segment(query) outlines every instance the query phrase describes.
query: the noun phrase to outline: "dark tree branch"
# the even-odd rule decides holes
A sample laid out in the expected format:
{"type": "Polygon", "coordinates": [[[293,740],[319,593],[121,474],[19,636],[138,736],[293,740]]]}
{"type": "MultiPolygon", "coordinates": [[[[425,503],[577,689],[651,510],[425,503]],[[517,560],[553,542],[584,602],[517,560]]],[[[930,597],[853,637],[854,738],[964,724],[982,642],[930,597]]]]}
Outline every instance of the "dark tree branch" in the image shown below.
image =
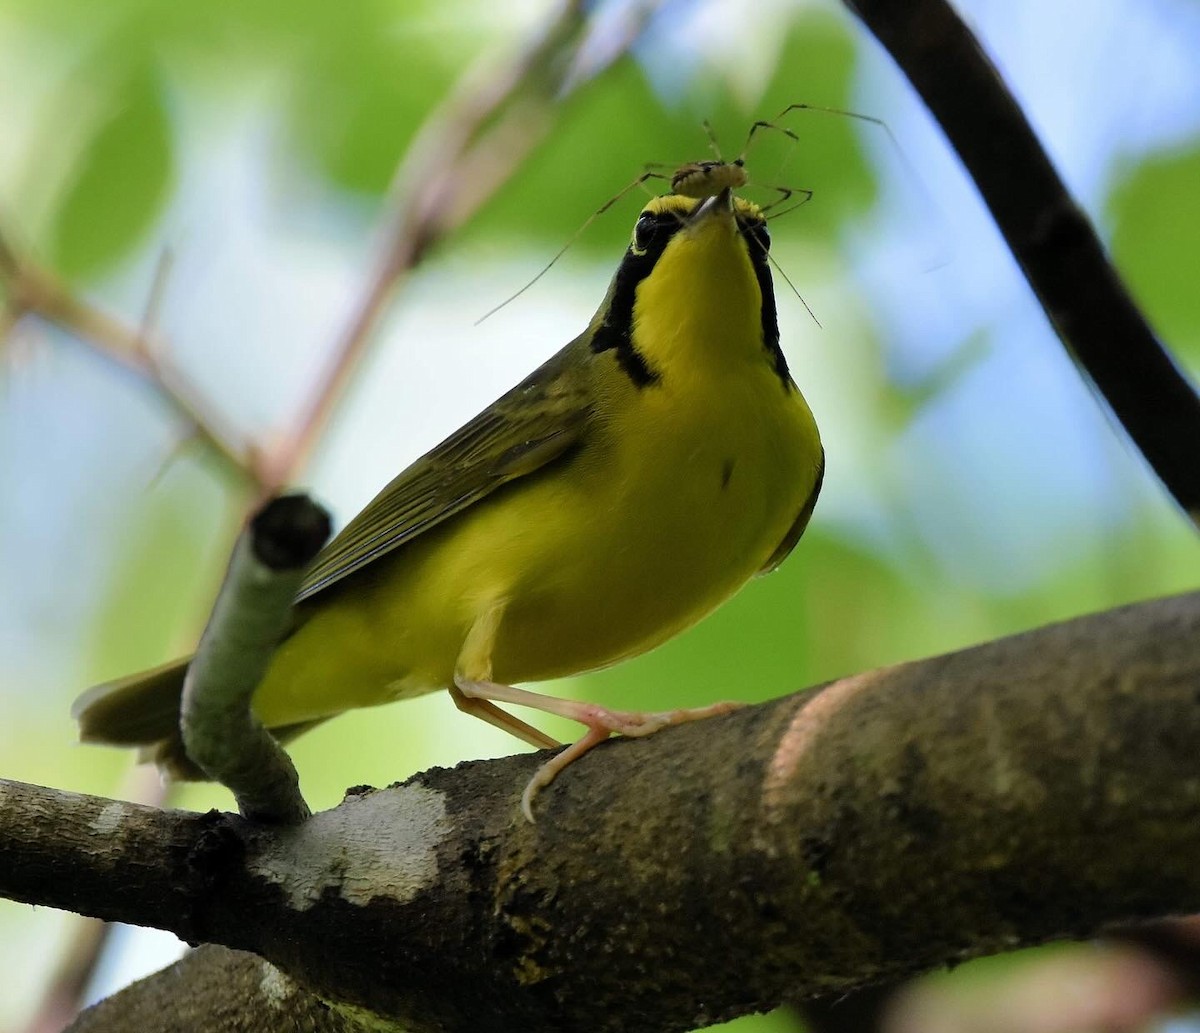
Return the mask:
{"type": "Polygon", "coordinates": [[[1113,938],[1119,943],[1131,944],[1153,959],[1178,988],[1180,1002],[1194,1002],[1200,999],[1200,918],[1193,916],[1182,919],[1142,926],[1122,931],[1113,938]]]}
{"type": "Polygon", "coordinates": [[[1020,108],[982,48],[946,0],[844,0],[894,58],[936,118],[976,184],[995,221],[1065,347],[1073,355],[1161,480],[1195,523],[1200,524],[1200,398],[1132,300],[1085,214],[1071,197],[1020,108]]]}
{"type": "Polygon", "coordinates": [[[888,982],[846,992],[812,998],[798,1008],[797,1029],[810,1033],[882,1033],[888,1008],[897,990],[897,984],[888,982]]]}
{"type": "Polygon", "coordinates": [[[1200,776],[1200,592],[1087,617],[934,659],[845,678],[822,688],[641,740],[613,741],[586,757],[544,794],[536,827],[520,821],[516,801],[539,758],[522,756],[427,772],[387,791],[364,791],[297,827],[260,826],[229,815],[167,812],[12,783],[0,784],[0,893],[14,899],[170,929],[189,941],[216,943],[261,955],[309,990],[422,1030],[683,1030],[796,998],[830,995],[954,961],[1139,920],[1200,910],[1200,776]]]}
{"type": "Polygon", "coordinates": [[[376,1019],[358,1016],[353,1008],[339,1008],[302,989],[270,963],[250,954],[207,945],[190,953],[174,965],[130,987],[84,1012],[69,1029],[69,1033],[217,1033],[384,1033],[405,1031],[376,1019]]]}

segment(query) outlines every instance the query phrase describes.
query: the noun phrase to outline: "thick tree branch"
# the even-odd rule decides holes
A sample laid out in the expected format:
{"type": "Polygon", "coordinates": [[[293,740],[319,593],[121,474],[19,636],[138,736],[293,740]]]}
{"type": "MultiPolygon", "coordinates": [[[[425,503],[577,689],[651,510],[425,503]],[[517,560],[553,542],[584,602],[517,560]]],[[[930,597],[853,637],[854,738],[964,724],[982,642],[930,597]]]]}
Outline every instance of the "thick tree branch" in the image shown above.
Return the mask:
{"type": "Polygon", "coordinates": [[[190,941],[217,943],[262,955],[305,987],[423,1030],[685,1029],[799,997],[826,995],[976,955],[1200,908],[1200,780],[1194,768],[1200,741],[1200,592],[1083,618],[942,657],[842,679],[822,688],[637,741],[617,741],[593,751],[544,794],[536,827],[518,820],[517,799],[538,758],[523,756],[427,772],[389,790],[354,793],[342,806],[290,828],[256,826],[234,816],[161,811],[11,783],[0,785],[0,892],[15,899],[170,929],[190,941]]]}
{"type": "Polygon", "coordinates": [[[165,351],[153,337],[74,293],[58,276],[19,253],[0,228],[0,285],[7,290],[4,325],[0,325],[0,345],[21,319],[32,314],[84,341],[95,353],[124,372],[152,385],[161,399],[197,439],[232,468],[253,479],[259,479],[257,451],[234,431],[220,411],[177,371],[165,351]]]}
{"type": "Polygon", "coordinates": [[[1156,473],[1196,524],[1200,524],[1200,397],[1147,323],[1106,254],[1089,220],[1071,197],[1020,108],[982,48],[946,0],[845,0],[894,58],[936,118],[976,184],[997,225],[1065,347],[1074,356],[1156,473]]]}

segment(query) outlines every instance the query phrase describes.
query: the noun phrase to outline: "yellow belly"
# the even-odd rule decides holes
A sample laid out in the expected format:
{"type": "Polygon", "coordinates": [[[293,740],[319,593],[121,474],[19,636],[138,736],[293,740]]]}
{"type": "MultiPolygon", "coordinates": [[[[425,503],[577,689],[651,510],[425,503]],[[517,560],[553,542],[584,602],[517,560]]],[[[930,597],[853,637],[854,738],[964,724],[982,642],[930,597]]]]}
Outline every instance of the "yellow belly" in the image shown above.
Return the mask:
{"type": "Polygon", "coordinates": [[[256,710],[267,725],[280,726],[449,686],[466,636],[480,614],[500,603],[505,607],[491,656],[493,680],[510,684],[543,680],[602,667],[651,648],[699,620],[737,590],[765,563],[814,489],[821,450],[814,421],[799,391],[785,392],[772,371],[761,362],[742,377],[667,383],[642,390],[621,382],[612,388],[623,397],[602,399],[617,416],[598,419],[582,449],[556,466],[512,483],[349,579],[346,586],[318,595],[302,614],[303,624],[280,649],[256,698],[256,710]]]}

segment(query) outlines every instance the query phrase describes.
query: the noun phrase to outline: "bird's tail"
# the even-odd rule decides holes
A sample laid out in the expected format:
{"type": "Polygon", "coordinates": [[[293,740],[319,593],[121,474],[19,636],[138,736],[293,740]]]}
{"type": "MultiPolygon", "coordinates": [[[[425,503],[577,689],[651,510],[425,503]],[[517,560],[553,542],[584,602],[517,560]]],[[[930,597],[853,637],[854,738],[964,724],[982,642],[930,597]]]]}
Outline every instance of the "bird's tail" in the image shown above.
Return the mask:
{"type": "Polygon", "coordinates": [[[95,686],[80,696],[72,706],[72,717],[78,722],[81,741],[139,748],[139,760],[155,762],[167,777],[180,780],[202,780],[207,776],[186,757],[179,729],[181,700],[184,678],[191,656],[158,667],[95,686]]]}
{"type": "MultiPolygon", "coordinates": [[[[79,723],[80,741],[138,748],[139,761],[154,762],[168,780],[205,781],[210,777],[189,758],[184,747],[180,730],[181,699],[184,679],[191,656],[154,668],[95,686],[81,695],[72,706],[72,717],[79,723]]],[[[272,729],[272,734],[283,743],[321,722],[316,720],[272,729]]]]}

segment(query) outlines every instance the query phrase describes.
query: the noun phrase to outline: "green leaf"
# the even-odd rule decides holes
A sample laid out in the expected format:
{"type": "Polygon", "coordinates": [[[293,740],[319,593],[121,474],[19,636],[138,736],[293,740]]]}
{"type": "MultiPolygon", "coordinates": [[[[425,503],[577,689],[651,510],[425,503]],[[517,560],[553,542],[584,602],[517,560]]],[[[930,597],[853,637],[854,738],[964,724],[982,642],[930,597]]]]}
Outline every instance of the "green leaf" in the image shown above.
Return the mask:
{"type": "Polygon", "coordinates": [[[158,79],[143,71],[131,77],[113,93],[112,107],[99,119],[81,155],[78,171],[54,214],[51,231],[50,259],[53,266],[69,277],[94,277],[129,255],[143,241],[161,213],[173,176],[173,154],[170,121],[158,79]]]}
{"type": "Polygon", "coordinates": [[[1162,337],[1178,352],[1186,352],[1192,361],[1200,360],[1200,294],[1196,292],[1195,271],[1200,255],[1200,199],[1195,188],[1200,179],[1200,150],[1154,157],[1140,165],[1114,192],[1108,209],[1115,228],[1111,244],[1117,266],[1126,278],[1133,293],[1162,337]]]}
{"type": "Polygon", "coordinates": [[[370,197],[385,193],[409,142],[430,110],[441,100],[480,45],[466,29],[433,35],[420,10],[408,3],[403,18],[391,4],[377,3],[349,5],[315,4],[304,50],[293,79],[295,84],[287,111],[290,135],[318,172],[335,185],[370,197]],[[328,24],[319,24],[320,12],[325,10],[328,24]]]}

